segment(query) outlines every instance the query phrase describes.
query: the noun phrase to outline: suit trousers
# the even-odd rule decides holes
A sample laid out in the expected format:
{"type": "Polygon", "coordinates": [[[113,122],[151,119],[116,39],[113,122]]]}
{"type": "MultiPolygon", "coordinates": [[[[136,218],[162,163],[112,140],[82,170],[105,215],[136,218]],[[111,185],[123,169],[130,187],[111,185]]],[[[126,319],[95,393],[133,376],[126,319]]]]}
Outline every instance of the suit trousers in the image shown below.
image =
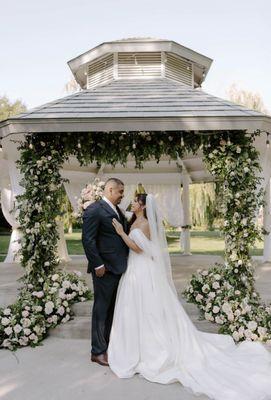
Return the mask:
{"type": "Polygon", "coordinates": [[[107,270],[102,277],[97,277],[94,270],[92,272],[92,276],[94,292],[94,301],[92,313],[92,323],[91,332],[92,336],[91,341],[91,354],[98,355],[106,352],[108,346],[113,318],[116,296],[119,282],[121,275],[117,275],[107,270]]]}

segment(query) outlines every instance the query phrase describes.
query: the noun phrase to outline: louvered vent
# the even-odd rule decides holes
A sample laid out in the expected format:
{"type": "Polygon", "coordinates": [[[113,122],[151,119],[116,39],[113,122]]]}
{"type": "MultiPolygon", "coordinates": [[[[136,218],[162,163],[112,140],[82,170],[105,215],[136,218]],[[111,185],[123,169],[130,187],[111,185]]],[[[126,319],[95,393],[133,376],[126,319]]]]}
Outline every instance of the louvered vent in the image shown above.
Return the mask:
{"type": "Polygon", "coordinates": [[[169,53],[166,53],[165,68],[165,74],[166,78],[169,78],[179,82],[181,82],[190,86],[192,86],[193,82],[192,73],[192,64],[183,59],[169,53]]]}
{"type": "Polygon", "coordinates": [[[88,89],[106,82],[113,79],[113,54],[108,55],[108,56],[98,59],[96,62],[89,64],[87,72],[87,87],[88,89]]]}
{"type": "Polygon", "coordinates": [[[146,77],[147,78],[154,78],[161,77],[161,52],[150,52],[132,53],[125,52],[121,53],[118,53],[118,78],[131,78],[133,79],[146,77]]]}

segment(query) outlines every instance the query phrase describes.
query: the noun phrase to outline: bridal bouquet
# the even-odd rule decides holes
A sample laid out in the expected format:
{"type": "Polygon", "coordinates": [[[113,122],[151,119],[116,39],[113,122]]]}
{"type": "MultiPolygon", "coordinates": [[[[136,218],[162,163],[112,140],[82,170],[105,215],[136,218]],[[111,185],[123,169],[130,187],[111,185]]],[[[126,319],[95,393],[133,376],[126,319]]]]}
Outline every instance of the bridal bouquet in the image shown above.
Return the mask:
{"type": "Polygon", "coordinates": [[[100,178],[95,178],[93,182],[86,185],[86,187],[82,189],[81,193],[81,197],[79,198],[77,203],[78,207],[78,211],[77,215],[78,217],[82,216],[83,211],[91,204],[96,201],[100,200],[102,198],[105,182],[101,181],[100,178]]]}

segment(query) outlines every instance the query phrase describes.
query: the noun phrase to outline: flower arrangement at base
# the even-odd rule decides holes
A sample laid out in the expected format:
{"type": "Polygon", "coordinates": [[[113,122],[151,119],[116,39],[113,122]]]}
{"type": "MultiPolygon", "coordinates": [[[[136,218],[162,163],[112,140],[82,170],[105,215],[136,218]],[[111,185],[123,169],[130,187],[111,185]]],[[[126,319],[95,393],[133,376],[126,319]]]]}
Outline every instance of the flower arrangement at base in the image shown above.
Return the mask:
{"type": "Polygon", "coordinates": [[[59,324],[64,323],[70,320],[74,314],[70,308],[73,303],[90,300],[93,296],[81,277],[81,271],[74,271],[74,273],[68,273],[61,270],[49,275],[46,279],[40,278],[38,287],[33,287],[32,283],[23,287],[15,303],[5,308],[0,308],[0,348],[6,348],[13,351],[20,347],[30,346],[35,348],[48,334],[49,328],[53,328],[59,324]]]}
{"type": "Polygon", "coordinates": [[[230,334],[236,342],[245,340],[254,341],[262,341],[271,344],[271,307],[260,302],[259,295],[255,290],[250,295],[244,288],[240,290],[234,284],[230,284],[228,267],[217,263],[208,270],[203,270],[199,269],[196,274],[193,274],[188,286],[183,293],[187,300],[197,305],[203,318],[220,326],[219,333],[230,334]]]}
{"type": "Polygon", "coordinates": [[[262,240],[262,231],[255,223],[257,211],[263,204],[263,190],[261,186],[259,155],[253,144],[254,136],[249,136],[244,133],[235,138],[236,142],[215,137],[204,150],[204,160],[211,173],[220,181],[222,198],[221,213],[224,221],[221,230],[225,239],[225,264],[217,264],[208,270],[200,270],[192,276],[188,286],[183,293],[189,302],[196,303],[205,319],[220,325],[219,333],[231,334],[236,342],[243,340],[258,340],[271,343],[271,307],[260,302],[260,297],[255,288],[254,271],[250,254],[250,248],[254,246],[256,239],[262,240]]]}
{"type": "Polygon", "coordinates": [[[88,184],[82,189],[81,193],[81,197],[79,198],[77,203],[78,207],[78,211],[76,214],[77,217],[81,217],[83,212],[88,206],[94,202],[99,200],[102,198],[105,182],[100,180],[100,178],[95,178],[93,182],[88,184]]]}

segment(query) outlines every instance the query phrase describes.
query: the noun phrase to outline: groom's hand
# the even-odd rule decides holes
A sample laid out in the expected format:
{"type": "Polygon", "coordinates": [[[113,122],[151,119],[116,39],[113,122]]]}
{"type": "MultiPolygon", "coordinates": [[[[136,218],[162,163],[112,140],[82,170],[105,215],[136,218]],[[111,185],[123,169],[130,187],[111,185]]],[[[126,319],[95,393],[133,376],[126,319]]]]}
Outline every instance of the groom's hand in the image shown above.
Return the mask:
{"type": "Polygon", "coordinates": [[[105,268],[103,265],[103,267],[96,269],[95,268],[95,273],[97,277],[102,277],[105,273],[105,268]]]}

